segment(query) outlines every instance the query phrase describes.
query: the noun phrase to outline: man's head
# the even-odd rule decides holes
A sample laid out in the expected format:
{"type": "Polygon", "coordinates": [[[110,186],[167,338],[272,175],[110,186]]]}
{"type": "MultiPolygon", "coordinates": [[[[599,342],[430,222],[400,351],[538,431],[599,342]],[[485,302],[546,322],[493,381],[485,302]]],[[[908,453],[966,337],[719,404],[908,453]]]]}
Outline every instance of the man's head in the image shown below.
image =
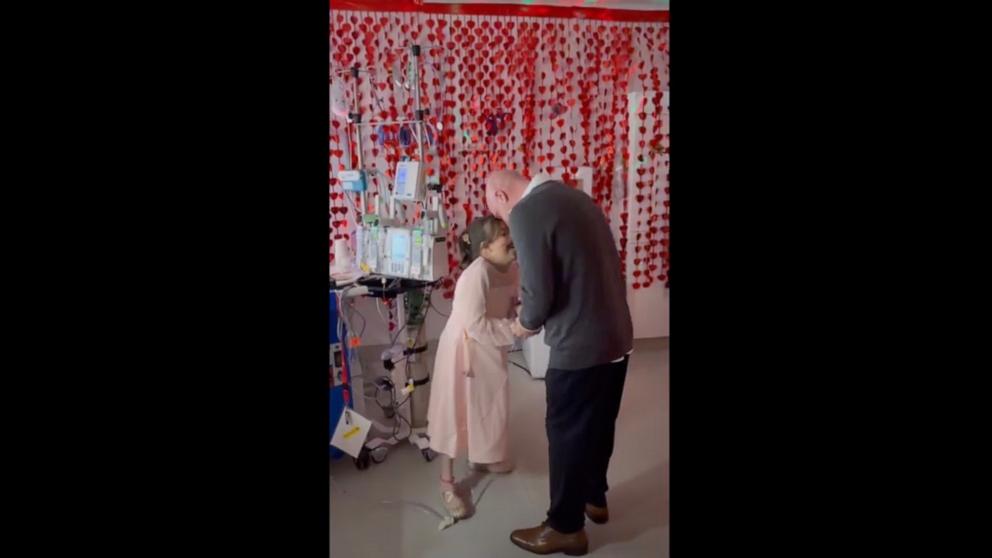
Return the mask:
{"type": "Polygon", "coordinates": [[[500,170],[492,173],[486,178],[486,201],[489,211],[497,217],[508,222],[509,215],[512,209],[521,198],[529,182],[527,178],[517,172],[509,170],[500,170]]]}

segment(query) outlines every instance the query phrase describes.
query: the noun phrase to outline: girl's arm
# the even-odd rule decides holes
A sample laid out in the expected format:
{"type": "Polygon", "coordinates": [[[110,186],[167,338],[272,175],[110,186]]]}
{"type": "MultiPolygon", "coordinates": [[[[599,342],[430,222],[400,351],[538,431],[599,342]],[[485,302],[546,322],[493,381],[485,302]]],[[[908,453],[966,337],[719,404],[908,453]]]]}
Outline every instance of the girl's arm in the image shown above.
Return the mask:
{"type": "Polygon", "coordinates": [[[514,342],[514,338],[511,328],[512,320],[508,319],[488,318],[486,314],[486,299],[487,293],[481,278],[471,277],[466,283],[456,303],[463,306],[463,311],[466,318],[466,333],[473,339],[481,344],[498,347],[511,346],[514,342]]]}

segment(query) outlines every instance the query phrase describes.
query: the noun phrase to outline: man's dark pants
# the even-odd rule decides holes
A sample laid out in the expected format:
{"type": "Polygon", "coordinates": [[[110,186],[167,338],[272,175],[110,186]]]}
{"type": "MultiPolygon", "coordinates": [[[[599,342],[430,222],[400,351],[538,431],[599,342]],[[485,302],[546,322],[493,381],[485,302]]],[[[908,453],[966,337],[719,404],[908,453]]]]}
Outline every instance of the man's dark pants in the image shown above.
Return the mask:
{"type": "Polygon", "coordinates": [[[545,378],[547,397],[546,429],[549,442],[549,467],[551,506],[548,512],[548,520],[551,527],[562,533],[570,533],[583,529],[585,503],[605,508],[608,487],[606,475],[614,444],[615,423],[619,410],[630,356],[620,362],[605,364],[579,370],[549,369],[545,378]]]}

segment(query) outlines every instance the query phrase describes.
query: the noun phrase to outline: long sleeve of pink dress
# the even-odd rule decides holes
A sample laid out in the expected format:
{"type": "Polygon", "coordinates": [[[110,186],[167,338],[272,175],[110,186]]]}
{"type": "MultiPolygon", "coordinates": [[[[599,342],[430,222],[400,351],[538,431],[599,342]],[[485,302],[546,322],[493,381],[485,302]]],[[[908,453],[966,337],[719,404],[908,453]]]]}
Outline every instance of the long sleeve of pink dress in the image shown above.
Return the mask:
{"type": "Polygon", "coordinates": [[[469,460],[478,463],[496,463],[508,458],[508,425],[509,395],[507,349],[515,342],[510,326],[514,299],[519,288],[516,267],[503,274],[481,256],[463,271],[456,285],[452,310],[438,343],[433,372],[428,412],[428,433],[431,449],[451,457],[468,456],[469,460]]]}

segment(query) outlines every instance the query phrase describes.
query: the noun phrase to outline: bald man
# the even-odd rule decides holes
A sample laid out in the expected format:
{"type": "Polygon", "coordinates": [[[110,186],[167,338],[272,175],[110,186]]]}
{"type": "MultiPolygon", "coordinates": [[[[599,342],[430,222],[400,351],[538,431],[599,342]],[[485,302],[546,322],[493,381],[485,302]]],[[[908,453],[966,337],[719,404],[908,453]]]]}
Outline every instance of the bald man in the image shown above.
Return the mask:
{"type": "Polygon", "coordinates": [[[549,442],[550,505],[546,521],[537,527],[513,531],[511,541],[521,548],[541,555],[560,551],[570,555],[584,555],[589,550],[584,525],[586,515],[595,523],[605,523],[610,519],[606,500],[608,464],[613,450],[615,423],[619,410],[632,342],[632,325],[626,298],[626,287],[615,242],[602,210],[584,193],[540,172],[530,180],[518,173],[504,170],[492,173],[486,180],[486,201],[491,212],[508,223],[518,259],[523,306],[513,329],[518,336],[530,336],[545,328],[545,341],[551,347],[549,367],[545,380],[547,396],[546,428],[549,442]]]}

